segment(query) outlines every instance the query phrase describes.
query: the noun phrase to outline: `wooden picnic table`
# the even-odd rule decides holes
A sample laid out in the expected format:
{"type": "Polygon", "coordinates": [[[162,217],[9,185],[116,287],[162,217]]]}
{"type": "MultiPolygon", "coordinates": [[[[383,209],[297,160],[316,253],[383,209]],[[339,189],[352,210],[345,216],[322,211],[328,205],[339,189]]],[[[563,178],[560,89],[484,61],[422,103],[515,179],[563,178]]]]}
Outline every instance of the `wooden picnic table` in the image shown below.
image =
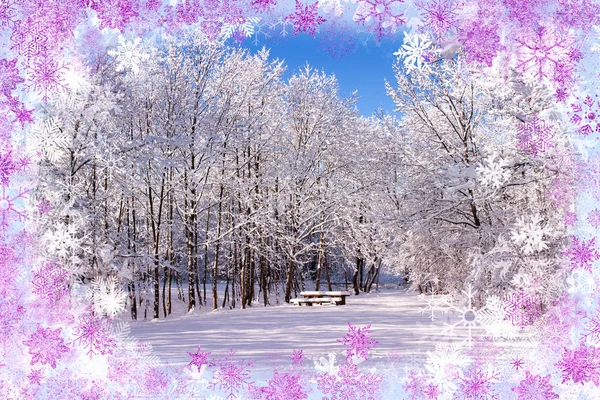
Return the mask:
{"type": "Polygon", "coordinates": [[[324,304],[345,305],[346,303],[345,298],[351,294],[349,292],[341,291],[305,291],[300,293],[303,298],[292,299],[292,303],[293,302],[298,305],[307,304],[305,305],[311,306],[316,303],[317,304],[324,304]]]}

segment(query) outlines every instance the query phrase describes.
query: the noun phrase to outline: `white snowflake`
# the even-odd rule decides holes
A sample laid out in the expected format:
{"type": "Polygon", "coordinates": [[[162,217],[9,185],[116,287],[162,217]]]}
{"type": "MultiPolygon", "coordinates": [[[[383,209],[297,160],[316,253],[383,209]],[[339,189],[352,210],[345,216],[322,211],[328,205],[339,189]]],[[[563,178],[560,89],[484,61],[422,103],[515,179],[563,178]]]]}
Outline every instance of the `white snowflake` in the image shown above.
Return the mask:
{"type": "Polygon", "coordinates": [[[533,294],[539,295],[543,302],[547,303],[560,294],[565,290],[565,284],[566,278],[560,273],[556,273],[556,264],[553,260],[544,258],[528,258],[523,260],[518,272],[514,276],[511,283],[517,288],[522,288],[533,294]]]}
{"type": "Polygon", "coordinates": [[[354,3],[357,2],[354,0],[320,0],[318,3],[319,8],[323,8],[324,13],[334,14],[337,18],[338,17],[343,14],[344,8],[341,2],[346,3],[350,2],[354,3]]]}
{"type": "MultiPolygon", "coordinates": [[[[246,17],[244,24],[235,24],[223,23],[221,29],[221,33],[225,39],[232,37],[237,32],[243,34],[246,38],[250,37],[254,35],[255,29],[259,22],[260,22],[261,18],[257,17],[246,17]]],[[[219,21],[223,22],[222,17],[219,21]]]]}
{"type": "Polygon", "coordinates": [[[596,289],[596,278],[593,274],[586,270],[582,269],[576,269],[570,273],[566,280],[567,284],[569,285],[568,292],[571,293],[579,293],[587,295],[593,293],[596,289]]]}
{"type": "Polygon", "coordinates": [[[141,368],[157,368],[161,363],[158,357],[153,354],[152,347],[149,343],[144,342],[140,342],[131,336],[130,326],[127,322],[121,321],[123,322],[115,323],[110,325],[110,336],[114,338],[119,351],[115,353],[124,358],[134,359],[138,361],[141,368]]]}
{"type": "Polygon", "coordinates": [[[456,385],[453,378],[456,373],[462,368],[467,367],[471,361],[470,357],[466,356],[462,351],[462,345],[459,343],[451,343],[449,344],[441,343],[436,345],[435,352],[427,351],[428,357],[425,368],[433,377],[431,383],[438,385],[442,393],[453,393],[456,389],[456,385]]]}
{"type": "Polygon", "coordinates": [[[103,278],[104,277],[95,278],[92,282],[87,296],[89,301],[93,301],[94,311],[99,314],[105,314],[110,317],[114,317],[124,310],[127,297],[127,294],[118,285],[117,279],[113,277],[103,278]]]}
{"type": "Polygon", "coordinates": [[[137,38],[133,41],[127,41],[123,36],[119,36],[118,39],[119,45],[116,50],[109,50],[108,54],[114,57],[118,64],[116,70],[121,71],[128,69],[132,71],[135,74],[139,73],[141,61],[149,59],[149,55],[142,52],[139,46],[141,42],[141,38],[137,38]]]}
{"type": "Polygon", "coordinates": [[[543,219],[539,214],[536,214],[531,217],[529,221],[526,221],[526,217],[522,216],[517,219],[516,228],[513,232],[511,237],[514,242],[521,247],[522,250],[527,256],[543,250],[548,249],[544,236],[550,235],[551,231],[547,227],[545,228],[541,226],[543,219]]]}
{"type": "Polygon", "coordinates": [[[314,361],[315,369],[320,373],[326,373],[334,375],[338,375],[337,374],[339,367],[335,366],[336,360],[336,356],[333,352],[328,354],[328,359],[323,358],[325,357],[320,357],[318,361],[314,361]]]}
{"type": "Polygon", "coordinates": [[[55,117],[41,120],[34,125],[32,129],[31,134],[28,138],[32,150],[43,154],[52,162],[57,162],[59,159],[63,151],[69,144],[69,137],[61,128],[61,122],[59,118],[55,117]]]}
{"type": "Polygon", "coordinates": [[[495,338],[516,339],[518,331],[512,324],[505,320],[504,304],[501,298],[494,296],[486,296],[484,307],[476,308],[473,307],[473,301],[477,292],[473,290],[472,286],[468,285],[466,290],[462,292],[464,296],[462,305],[456,305],[448,296],[428,296],[427,307],[420,312],[431,311],[432,320],[436,318],[434,314],[435,311],[440,311],[447,315],[450,311],[459,317],[455,322],[445,322],[442,334],[454,337],[456,328],[465,327],[468,329],[467,336],[463,341],[466,346],[471,346],[473,335],[473,330],[483,328],[487,334],[495,338]]]}
{"type": "Polygon", "coordinates": [[[499,338],[510,339],[516,339],[519,328],[506,320],[505,305],[502,299],[497,296],[488,296],[486,299],[486,305],[478,313],[478,317],[479,323],[483,326],[487,333],[495,339],[499,338]]]}
{"type": "Polygon", "coordinates": [[[476,170],[477,175],[482,185],[486,186],[490,186],[495,189],[500,188],[510,177],[511,173],[509,169],[507,169],[508,163],[495,153],[486,158],[484,163],[477,167],[476,170]]]}
{"type": "Polygon", "coordinates": [[[206,364],[203,364],[199,370],[196,365],[192,365],[184,368],[184,372],[188,378],[188,386],[192,386],[200,388],[201,390],[205,390],[208,388],[210,381],[205,378],[205,373],[208,367],[206,364]]]}
{"type": "Polygon", "coordinates": [[[406,67],[409,72],[416,69],[420,70],[428,68],[426,56],[433,51],[433,43],[428,35],[409,33],[405,33],[404,43],[397,52],[393,53],[395,55],[403,59],[404,66],[406,67]]]}

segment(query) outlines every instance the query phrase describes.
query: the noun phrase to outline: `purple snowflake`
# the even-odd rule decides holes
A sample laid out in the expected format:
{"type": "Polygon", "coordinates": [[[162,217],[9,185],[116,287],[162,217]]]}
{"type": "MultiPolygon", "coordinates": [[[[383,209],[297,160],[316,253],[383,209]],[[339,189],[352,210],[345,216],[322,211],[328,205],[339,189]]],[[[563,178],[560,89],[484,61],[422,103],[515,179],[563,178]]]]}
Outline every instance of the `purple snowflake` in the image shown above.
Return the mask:
{"type": "Polygon", "coordinates": [[[549,148],[554,146],[552,130],[553,130],[553,125],[547,125],[545,121],[534,115],[534,118],[526,121],[522,124],[517,124],[517,147],[526,153],[535,157],[539,154],[544,152],[549,148]]]}
{"type": "Polygon", "coordinates": [[[359,0],[359,5],[353,18],[356,23],[360,23],[364,26],[372,20],[374,21],[373,31],[376,35],[377,40],[381,40],[385,35],[388,30],[393,34],[399,26],[406,23],[404,16],[400,9],[399,3],[403,3],[403,0],[359,0]]]}
{"type": "Polygon", "coordinates": [[[512,295],[504,297],[504,310],[506,313],[506,319],[511,321],[514,326],[519,326],[522,330],[527,326],[533,325],[534,322],[541,317],[541,301],[539,297],[535,295],[531,296],[522,289],[518,292],[510,294],[512,295]]]}
{"type": "Polygon", "coordinates": [[[300,383],[300,375],[287,373],[279,373],[278,371],[274,371],[274,377],[268,381],[268,386],[261,388],[262,397],[261,398],[265,400],[299,400],[308,398],[307,394],[305,393],[301,384],[300,383]]]}
{"type": "Polygon", "coordinates": [[[0,4],[0,27],[4,27],[12,24],[16,15],[16,9],[15,4],[17,6],[18,0],[3,0],[0,4]]]}
{"type": "Polygon", "coordinates": [[[595,248],[595,237],[587,241],[583,240],[580,241],[576,236],[572,236],[571,244],[568,250],[562,253],[563,255],[568,256],[571,263],[571,271],[577,268],[585,269],[590,272],[593,263],[600,258],[600,254],[595,248]]]}
{"type": "Polygon", "coordinates": [[[415,6],[420,10],[425,26],[429,27],[437,37],[443,37],[456,24],[458,15],[463,7],[463,3],[461,1],[451,0],[430,0],[428,1],[419,1],[415,2],[415,6]]]}
{"type": "Polygon", "coordinates": [[[553,391],[553,386],[549,383],[551,376],[549,374],[544,377],[540,375],[533,375],[527,370],[525,379],[521,381],[517,387],[512,388],[512,391],[516,392],[519,400],[546,400],[557,399],[560,397],[555,393],[553,391]]]}
{"type": "Polygon", "coordinates": [[[26,21],[16,20],[10,40],[15,44],[11,48],[11,50],[16,49],[19,54],[27,58],[38,56],[45,48],[47,37],[44,33],[42,28],[39,22],[29,16],[26,21]]]}
{"type": "Polygon", "coordinates": [[[586,337],[592,337],[596,342],[600,342],[600,312],[597,312],[593,317],[585,316],[588,321],[585,328],[587,332],[583,335],[586,337]]]}
{"type": "Polygon", "coordinates": [[[511,363],[517,372],[523,365],[523,361],[517,356],[511,363]]]}
{"type": "Polygon", "coordinates": [[[255,11],[260,12],[267,12],[271,11],[272,7],[276,5],[276,0],[251,0],[250,4],[255,11]]]}
{"type": "Polygon", "coordinates": [[[358,328],[348,323],[349,331],[343,338],[336,340],[347,347],[346,357],[347,359],[356,354],[366,360],[368,359],[368,351],[379,343],[369,337],[370,324],[362,328],[358,328]]]}
{"type": "Polygon", "coordinates": [[[591,381],[597,386],[600,385],[600,349],[581,343],[576,350],[570,350],[564,347],[564,352],[560,361],[554,364],[562,369],[562,383],[572,380],[575,383],[579,383],[584,384],[591,381]]]}
{"type": "Polygon", "coordinates": [[[210,361],[208,360],[208,356],[212,353],[208,352],[202,352],[200,346],[198,346],[198,350],[194,353],[187,353],[192,357],[192,361],[187,365],[196,365],[199,371],[203,365],[211,366],[215,365],[210,361]]]}
{"type": "Polygon", "coordinates": [[[432,376],[414,371],[410,371],[407,381],[403,386],[404,391],[405,390],[409,400],[437,400],[439,395],[441,394],[438,385],[426,382],[434,377],[432,376]]]}
{"type": "MultiPolygon", "coordinates": [[[[573,111],[570,121],[574,124],[578,126],[577,133],[587,136],[594,132],[600,132],[600,102],[593,100],[591,96],[587,95],[585,99],[581,102],[570,104],[573,111]]],[[[577,98],[578,102],[580,99],[578,96],[577,98]]],[[[595,96],[597,99],[598,95],[595,96]]]]}
{"type": "Polygon", "coordinates": [[[96,354],[112,354],[114,349],[116,346],[114,339],[110,337],[108,324],[107,321],[97,318],[93,312],[87,312],[82,316],[80,317],[74,333],[75,341],[82,343],[84,347],[89,348],[87,353],[90,357],[96,354]]]}
{"type": "Polygon", "coordinates": [[[25,158],[15,158],[13,150],[10,150],[5,153],[0,153],[0,183],[4,186],[8,186],[10,183],[10,177],[28,165],[28,160],[25,158]]]}
{"type": "Polygon", "coordinates": [[[33,355],[30,365],[33,365],[39,362],[43,364],[49,364],[52,368],[56,368],[56,362],[62,357],[62,353],[65,353],[69,351],[69,347],[65,345],[64,341],[60,336],[62,328],[58,328],[55,330],[48,328],[43,328],[38,324],[35,332],[26,340],[22,343],[29,347],[29,354],[33,355]]]}
{"type": "Polygon", "coordinates": [[[130,0],[92,0],[92,4],[91,8],[98,13],[98,17],[101,22],[99,28],[101,30],[108,27],[108,28],[117,29],[124,33],[126,25],[134,18],[138,16],[138,13],[134,6],[135,2],[130,0]]]}
{"type": "Polygon", "coordinates": [[[152,368],[147,371],[144,378],[145,383],[144,388],[152,394],[156,394],[167,388],[168,382],[167,375],[156,368],[152,368]]]}
{"type": "Polygon", "coordinates": [[[237,394],[243,389],[248,389],[251,387],[249,367],[253,364],[251,362],[233,361],[231,359],[235,353],[232,348],[225,359],[218,362],[216,370],[212,380],[209,384],[209,389],[213,389],[218,386],[220,390],[228,392],[227,398],[236,398],[237,394]]]}
{"type": "Polygon", "coordinates": [[[578,219],[577,216],[578,215],[574,212],[570,212],[568,211],[564,213],[563,219],[566,226],[569,226],[574,227],[578,219]]]}
{"type": "Polygon", "coordinates": [[[329,400],[355,400],[369,398],[375,398],[375,394],[379,391],[380,385],[383,380],[383,376],[368,373],[364,374],[359,371],[357,365],[348,360],[339,368],[337,376],[327,373],[315,374],[314,379],[317,383],[317,388],[325,394],[330,394],[329,400]]]}
{"type": "Polygon", "coordinates": [[[18,209],[16,203],[17,201],[26,199],[29,190],[19,188],[16,194],[10,195],[6,193],[6,187],[2,187],[2,193],[0,196],[0,227],[7,227],[9,223],[11,215],[21,221],[27,219],[27,213],[24,211],[18,209]]]}
{"type": "MultiPolygon", "coordinates": [[[[23,319],[25,308],[13,299],[9,300],[0,300],[0,336],[5,343],[10,339],[16,328],[23,319]]],[[[0,295],[6,296],[6,290],[0,291],[0,295]]],[[[6,271],[0,271],[3,273],[6,271]]]]}
{"type": "Polygon", "coordinates": [[[573,41],[569,35],[561,33],[551,28],[542,26],[539,26],[535,29],[527,30],[525,34],[515,39],[519,46],[517,53],[517,62],[516,69],[522,72],[532,72],[534,76],[540,81],[545,77],[550,78],[558,65],[571,63],[569,55],[573,41]]]}
{"type": "Polygon", "coordinates": [[[16,68],[17,59],[10,60],[4,59],[0,59],[0,94],[3,94],[8,97],[12,91],[16,89],[18,84],[24,82],[24,79],[19,76],[19,71],[17,67],[16,68]]]}
{"type": "Polygon", "coordinates": [[[591,0],[558,0],[558,2],[554,16],[557,22],[556,25],[565,30],[572,28],[579,30],[590,30],[593,25],[597,25],[600,23],[599,19],[600,13],[600,6],[591,0]]]}
{"type": "Polygon", "coordinates": [[[492,391],[493,387],[492,386],[499,376],[499,372],[484,371],[482,365],[476,363],[471,366],[465,371],[457,376],[458,382],[458,387],[456,392],[454,395],[454,399],[467,400],[484,400],[497,398],[495,394],[492,391]]]}
{"type": "Polygon", "coordinates": [[[25,107],[21,102],[17,105],[11,105],[11,110],[15,116],[14,122],[19,122],[23,128],[26,123],[34,123],[33,115],[34,109],[29,110],[25,108],[25,107]]]}
{"type": "Polygon", "coordinates": [[[502,0],[502,3],[507,7],[510,19],[517,20],[520,24],[525,26],[529,25],[533,22],[539,20],[539,15],[536,9],[540,4],[543,0],[502,0]]]}
{"type": "Polygon", "coordinates": [[[600,209],[596,208],[595,208],[587,214],[587,220],[590,225],[595,228],[600,228],[600,209]]]}
{"type": "Polygon", "coordinates": [[[579,298],[575,296],[570,296],[564,293],[562,296],[553,301],[552,305],[549,307],[544,316],[544,323],[540,326],[542,334],[540,335],[542,344],[556,352],[560,352],[564,346],[571,346],[570,332],[573,327],[579,325],[584,319],[586,315],[579,305],[579,298]]]}
{"type": "Polygon", "coordinates": [[[555,94],[556,101],[564,104],[569,96],[569,94],[566,88],[557,88],[555,94]]]}
{"type": "Polygon", "coordinates": [[[499,50],[500,51],[506,48],[500,44],[500,38],[498,34],[498,26],[494,24],[487,25],[479,21],[470,21],[470,23],[459,30],[458,40],[463,45],[467,58],[467,62],[472,63],[481,63],[490,67],[499,50]]]}
{"type": "Polygon", "coordinates": [[[66,87],[63,83],[63,75],[66,70],[66,65],[61,65],[46,54],[36,58],[29,68],[29,79],[32,83],[30,85],[34,90],[43,95],[43,99],[46,100],[49,98],[49,94],[52,94],[60,89],[66,87]]]}
{"type": "Polygon", "coordinates": [[[294,366],[302,366],[303,361],[305,358],[305,356],[303,354],[303,350],[293,350],[291,357],[293,367],[294,366]]]}
{"type": "Polygon", "coordinates": [[[54,262],[48,262],[42,266],[39,270],[33,274],[33,293],[34,293],[45,299],[52,305],[62,298],[68,292],[69,278],[69,272],[56,263],[54,262]]]}
{"type": "Polygon", "coordinates": [[[327,20],[318,15],[318,1],[311,5],[307,5],[305,6],[297,0],[296,0],[295,13],[286,16],[286,20],[293,21],[294,31],[294,36],[300,32],[306,32],[315,37],[316,28],[327,20]]]}
{"type": "Polygon", "coordinates": [[[40,385],[41,384],[41,380],[43,377],[41,370],[31,370],[27,377],[31,385],[36,384],[36,385],[40,385]]]}

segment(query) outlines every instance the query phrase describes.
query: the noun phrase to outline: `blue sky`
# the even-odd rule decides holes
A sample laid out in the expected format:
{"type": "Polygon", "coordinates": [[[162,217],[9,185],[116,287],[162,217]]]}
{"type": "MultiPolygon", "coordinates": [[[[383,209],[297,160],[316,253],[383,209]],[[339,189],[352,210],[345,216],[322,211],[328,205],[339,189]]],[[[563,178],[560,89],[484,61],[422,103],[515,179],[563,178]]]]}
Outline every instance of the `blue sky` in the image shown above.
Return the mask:
{"type": "Polygon", "coordinates": [[[287,68],[286,75],[289,76],[308,63],[313,67],[324,70],[327,74],[335,74],[340,86],[340,92],[342,96],[347,96],[357,89],[359,94],[358,106],[359,112],[366,117],[382,105],[385,111],[392,112],[395,106],[385,92],[384,77],[391,83],[395,83],[392,67],[395,57],[392,53],[398,50],[401,41],[385,40],[378,46],[371,41],[365,46],[354,38],[351,39],[356,42],[355,51],[336,59],[323,51],[322,40],[318,35],[314,38],[304,33],[282,39],[264,41],[257,46],[246,40],[245,46],[255,51],[265,46],[271,50],[271,57],[285,60],[285,64],[287,68]]]}

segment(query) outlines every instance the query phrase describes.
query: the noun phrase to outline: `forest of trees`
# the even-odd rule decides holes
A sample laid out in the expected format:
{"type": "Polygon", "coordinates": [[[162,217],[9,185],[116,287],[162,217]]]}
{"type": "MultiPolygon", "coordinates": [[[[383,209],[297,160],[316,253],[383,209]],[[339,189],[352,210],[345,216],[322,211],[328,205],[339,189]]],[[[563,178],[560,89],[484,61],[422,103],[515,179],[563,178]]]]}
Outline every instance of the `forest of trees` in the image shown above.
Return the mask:
{"type": "Polygon", "coordinates": [[[554,103],[542,87],[523,81],[516,73],[493,80],[480,78],[466,69],[460,54],[432,62],[427,69],[407,71],[399,61],[395,67],[397,82],[388,83],[388,92],[398,107],[396,117],[382,113],[366,118],[359,115],[355,97],[341,98],[335,77],[307,66],[285,79],[283,62],[271,60],[266,49],[255,54],[190,35],[181,40],[162,39],[135,73],[121,68],[112,56],[97,54],[92,80],[68,96],[56,97],[42,113],[36,128],[38,137],[53,135],[53,142],[40,141],[40,178],[32,199],[53,205],[49,211],[38,216],[50,255],[82,279],[114,278],[128,294],[131,318],[159,318],[171,315],[173,287],[190,310],[200,307],[241,307],[289,300],[301,289],[331,289],[332,282],[348,281],[355,294],[371,291],[382,270],[408,280],[419,292],[454,293],[471,284],[485,293],[501,294],[530,282],[538,274],[557,277],[535,291],[547,301],[562,288],[560,247],[544,244],[564,241],[562,216],[552,209],[546,193],[557,181],[566,181],[552,165],[570,149],[560,140],[559,122],[553,122],[556,140],[537,154],[516,143],[515,126],[550,113],[554,103]],[[224,296],[219,297],[216,284],[225,284],[224,296]],[[519,219],[522,215],[540,216],[535,220],[519,219]],[[522,233],[525,227],[538,235],[522,233]]]}

